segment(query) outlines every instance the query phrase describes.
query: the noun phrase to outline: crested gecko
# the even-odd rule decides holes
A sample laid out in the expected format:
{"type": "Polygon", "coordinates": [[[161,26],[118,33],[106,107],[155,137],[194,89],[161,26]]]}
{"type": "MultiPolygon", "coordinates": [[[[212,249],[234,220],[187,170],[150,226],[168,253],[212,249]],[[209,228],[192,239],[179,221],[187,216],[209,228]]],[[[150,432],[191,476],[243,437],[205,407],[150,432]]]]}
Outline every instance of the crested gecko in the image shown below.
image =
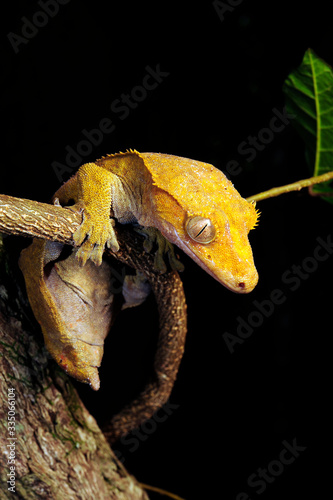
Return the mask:
{"type": "MultiPolygon", "coordinates": [[[[130,152],[114,154],[83,165],[54,195],[54,201],[71,209],[83,211],[83,222],[72,237],[78,249],[67,251],[61,244],[35,239],[31,246],[22,251],[19,263],[25,278],[29,300],[35,315],[41,326],[47,347],[54,359],[72,376],[97,390],[100,384],[97,367],[101,364],[104,340],[110,328],[115,304],[110,282],[111,276],[109,267],[102,258],[105,246],[116,252],[119,247],[113,226],[115,218],[120,224],[135,223],[141,225],[149,243],[155,239],[161,252],[167,253],[172,269],[181,269],[172,249],[174,244],[184,251],[208,273],[231,291],[248,294],[255,286],[258,278],[248,237],[249,231],[256,226],[258,215],[255,205],[244,200],[223,173],[210,164],[166,154],[130,152]]],[[[132,277],[125,280],[123,290],[125,301],[122,308],[140,304],[150,291],[143,279],[136,282],[132,277]]],[[[155,264],[164,270],[163,263],[158,257],[155,264]]]]}
{"type": "Polygon", "coordinates": [[[186,253],[208,273],[230,290],[240,293],[248,293],[256,286],[258,278],[247,233],[256,225],[258,215],[254,205],[243,199],[223,173],[212,165],[189,159],[165,154],[130,152],[109,155],[79,168],[78,172],[57,191],[54,196],[63,205],[74,199],[77,207],[83,209],[83,223],[74,235],[75,244],[80,246],[76,256],[83,265],[89,259],[100,266],[105,245],[117,252],[118,245],[110,216],[122,223],[136,222],[145,228],[152,227],[158,229],[168,242],[176,245],[186,253]]]}

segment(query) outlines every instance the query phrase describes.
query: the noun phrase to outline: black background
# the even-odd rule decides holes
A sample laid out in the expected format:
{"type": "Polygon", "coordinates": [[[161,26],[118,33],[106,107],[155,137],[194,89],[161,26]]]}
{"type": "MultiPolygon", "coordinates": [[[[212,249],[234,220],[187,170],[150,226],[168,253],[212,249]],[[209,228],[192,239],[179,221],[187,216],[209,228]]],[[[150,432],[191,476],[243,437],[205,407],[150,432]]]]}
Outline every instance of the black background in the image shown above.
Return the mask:
{"type": "MultiPolygon", "coordinates": [[[[282,85],[289,72],[299,65],[308,46],[329,63],[333,64],[333,48],[329,2],[269,1],[244,0],[221,20],[212,2],[94,2],[71,0],[43,27],[15,52],[6,35],[11,32],[22,36],[23,15],[30,21],[42,7],[35,1],[14,1],[2,16],[1,90],[1,193],[47,202],[60,183],[52,164],[56,161],[65,165],[66,145],[75,149],[84,138],[82,131],[95,129],[103,118],[110,118],[116,128],[82,160],[82,164],[106,154],[133,148],[142,151],[164,152],[208,162],[224,171],[229,160],[238,160],[242,172],[231,179],[244,197],[278,185],[283,185],[311,175],[304,160],[304,147],[291,125],[284,127],[250,163],[237,147],[269,125],[276,109],[284,109],[282,85]],[[124,119],[110,108],[113,102],[142,84],[148,66],[168,74],[124,119]]],[[[144,438],[115,445],[128,470],[141,481],[165,488],[188,499],[205,498],[235,499],[243,491],[252,499],[301,499],[305,493],[319,499],[328,483],[327,442],[327,403],[331,394],[326,371],[331,333],[331,277],[333,262],[332,256],[299,281],[299,285],[283,282],[282,276],[295,265],[305,266],[318,244],[316,237],[326,240],[332,233],[332,206],[302,191],[258,203],[261,212],[260,225],[250,236],[260,281],[253,293],[241,297],[223,288],[182,253],[186,269],[182,276],[187,297],[189,328],[185,354],[171,399],[174,411],[165,421],[140,430],[144,438]],[[267,301],[275,288],[286,298],[231,354],[222,335],[226,332],[236,334],[237,316],[246,321],[256,308],[254,301],[267,301]],[[278,458],[285,441],[294,442],[307,448],[272,481],[262,493],[247,483],[249,476],[278,458]]],[[[141,387],[153,354],[158,315],[152,298],[145,305],[121,314],[107,343],[104,363],[101,369],[102,389],[95,394],[87,387],[76,384],[88,408],[101,424],[141,387]]]]}

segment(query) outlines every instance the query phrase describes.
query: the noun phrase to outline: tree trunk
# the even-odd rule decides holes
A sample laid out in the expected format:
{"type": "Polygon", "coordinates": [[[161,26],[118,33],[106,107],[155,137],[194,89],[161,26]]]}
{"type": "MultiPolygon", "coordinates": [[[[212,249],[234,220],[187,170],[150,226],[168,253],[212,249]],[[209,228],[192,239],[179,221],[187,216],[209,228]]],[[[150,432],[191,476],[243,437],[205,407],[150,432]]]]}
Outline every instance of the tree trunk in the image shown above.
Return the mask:
{"type": "Polygon", "coordinates": [[[88,412],[80,400],[67,375],[51,360],[45,348],[40,333],[34,327],[20,305],[25,301],[23,293],[17,284],[21,278],[13,273],[16,265],[9,266],[1,245],[0,247],[0,400],[0,441],[1,445],[0,464],[0,499],[16,498],[29,499],[110,499],[143,500],[148,498],[134,478],[130,476],[115,456],[94,419],[88,412]]]}

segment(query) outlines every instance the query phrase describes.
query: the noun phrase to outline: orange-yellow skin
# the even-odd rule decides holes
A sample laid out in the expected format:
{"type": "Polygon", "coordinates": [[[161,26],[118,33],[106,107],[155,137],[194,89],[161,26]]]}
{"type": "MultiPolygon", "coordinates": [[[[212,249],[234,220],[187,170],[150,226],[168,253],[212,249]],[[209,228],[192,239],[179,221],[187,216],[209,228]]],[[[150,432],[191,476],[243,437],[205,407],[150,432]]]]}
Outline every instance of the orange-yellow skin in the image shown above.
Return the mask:
{"type": "Polygon", "coordinates": [[[168,241],[178,246],[206,271],[230,290],[240,293],[248,293],[256,286],[258,278],[248,237],[249,232],[257,223],[257,213],[254,205],[244,200],[223,173],[212,165],[185,158],[156,153],[140,153],[135,150],[103,157],[95,162],[83,165],[73,177],[59,189],[55,195],[63,206],[73,199],[77,206],[83,208],[84,218],[82,225],[74,235],[75,242],[80,246],[77,255],[83,265],[89,258],[97,264],[101,263],[105,244],[116,251],[118,246],[110,215],[114,217],[121,223],[136,222],[145,227],[156,227],[168,241]],[[195,241],[186,233],[185,224],[188,218],[193,216],[202,216],[210,219],[215,227],[216,235],[213,241],[207,244],[202,244],[195,241]]]}

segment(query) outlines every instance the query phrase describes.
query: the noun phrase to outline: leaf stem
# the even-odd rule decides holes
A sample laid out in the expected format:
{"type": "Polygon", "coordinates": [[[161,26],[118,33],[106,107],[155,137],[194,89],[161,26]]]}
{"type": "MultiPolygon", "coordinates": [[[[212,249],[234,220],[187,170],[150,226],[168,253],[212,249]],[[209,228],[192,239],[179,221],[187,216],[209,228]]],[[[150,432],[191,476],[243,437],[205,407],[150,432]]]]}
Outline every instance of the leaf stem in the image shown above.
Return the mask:
{"type": "Polygon", "coordinates": [[[297,191],[310,186],[320,183],[328,181],[333,179],[333,170],[324,174],[306,179],[301,180],[294,183],[278,187],[273,188],[271,189],[246,198],[247,201],[251,202],[255,202],[259,201],[293,191],[297,191]]]}

